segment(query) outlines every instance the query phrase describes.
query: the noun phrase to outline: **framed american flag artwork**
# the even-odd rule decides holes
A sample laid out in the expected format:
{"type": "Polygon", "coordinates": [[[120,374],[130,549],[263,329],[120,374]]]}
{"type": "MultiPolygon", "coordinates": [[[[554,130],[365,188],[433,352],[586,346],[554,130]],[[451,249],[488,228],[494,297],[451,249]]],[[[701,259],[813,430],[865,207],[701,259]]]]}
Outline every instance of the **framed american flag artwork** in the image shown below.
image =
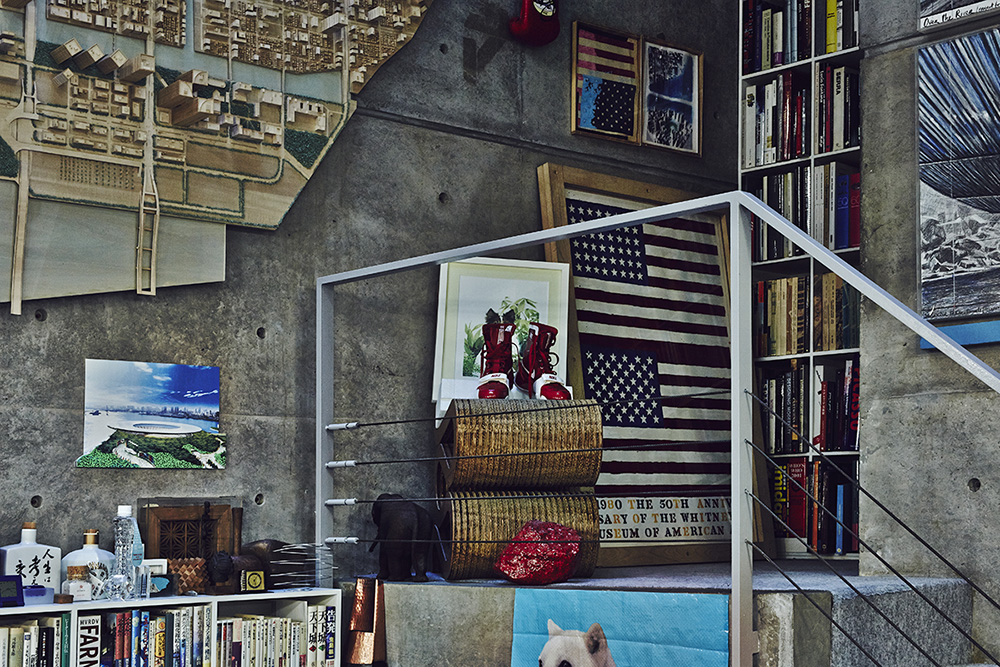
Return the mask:
{"type": "MultiPolygon", "coordinates": [[[[575,397],[593,399],[602,405],[604,453],[596,488],[601,516],[600,565],[629,565],[729,559],[730,447],[730,391],[727,224],[720,216],[693,216],[574,238],[545,247],[548,261],[568,263],[571,269],[568,375],[575,397]]],[[[547,163],[538,168],[543,227],[551,228],[683,200],[695,196],[682,191],[547,163]]],[[[756,528],[762,540],[770,531],[758,516],[756,528]]]]}
{"type": "Polygon", "coordinates": [[[572,133],[585,134],[634,143],[639,143],[640,119],[640,42],[639,37],[585,24],[575,21],[573,28],[573,72],[572,133]]]}

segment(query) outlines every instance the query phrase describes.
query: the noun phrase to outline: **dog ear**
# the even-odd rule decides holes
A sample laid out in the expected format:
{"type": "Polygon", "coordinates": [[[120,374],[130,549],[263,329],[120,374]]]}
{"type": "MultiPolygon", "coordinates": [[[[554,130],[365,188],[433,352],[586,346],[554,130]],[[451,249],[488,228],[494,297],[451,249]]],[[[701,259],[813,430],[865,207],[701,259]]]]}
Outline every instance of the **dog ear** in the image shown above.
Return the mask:
{"type": "Polygon", "coordinates": [[[552,619],[548,619],[547,628],[548,628],[549,638],[562,634],[562,630],[552,619]]]}
{"type": "Polygon", "coordinates": [[[594,623],[589,629],[586,634],[585,639],[587,649],[590,654],[596,654],[606,643],[605,635],[601,626],[599,623],[594,623]]]}

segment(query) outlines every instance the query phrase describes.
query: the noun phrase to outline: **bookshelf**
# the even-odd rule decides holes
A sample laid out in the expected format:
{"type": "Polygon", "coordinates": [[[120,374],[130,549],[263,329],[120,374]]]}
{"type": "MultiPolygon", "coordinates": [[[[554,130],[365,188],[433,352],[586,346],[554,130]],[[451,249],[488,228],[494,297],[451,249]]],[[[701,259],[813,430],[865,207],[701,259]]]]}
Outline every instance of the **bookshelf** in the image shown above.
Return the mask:
{"type": "MultiPolygon", "coordinates": [[[[863,54],[858,44],[858,0],[743,0],[741,7],[741,143],[739,153],[740,188],[758,197],[801,229],[855,266],[859,262],[861,174],[860,62],[863,54]]],[[[857,558],[857,545],[784,477],[797,479],[837,515],[856,523],[857,496],[853,486],[809,449],[796,430],[830,456],[847,476],[856,476],[859,456],[857,439],[859,304],[857,294],[776,233],[754,223],[752,232],[755,310],[754,330],[756,393],[795,428],[789,430],[762,408],[757,433],[782,470],[770,469],[772,507],[805,539],[828,557],[857,558]]],[[[775,522],[779,554],[786,557],[807,556],[807,549],[775,522]]]]}
{"type": "Polygon", "coordinates": [[[12,650],[24,657],[14,661],[25,667],[102,667],[106,664],[116,667],[224,667],[241,662],[233,650],[233,640],[243,636],[230,634],[235,618],[244,631],[259,632],[259,642],[252,649],[248,642],[237,641],[237,649],[266,657],[272,656],[307,655],[306,667],[323,667],[340,664],[342,619],[341,589],[314,588],[219,596],[189,595],[122,601],[108,600],[0,608],[0,643],[10,657],[12,650]],[[165,649],[166,657],[155,657],[155,620],[168,617],[173,652],[165,649]],[[143,647],[133,658],[124,645],[143,647]],[[321,641],[324,649],[322,658],[319,651],[309,651],[321,641]],[[141,620],[148,619],[144,643],[141,620]],[[29,647],[25,646],[25,635],[35,635],[29,647]],[[43,640],[41,628],[52,628],[43,640]],[[178,649],[185,653],[185,658],[179,658],[178,649]]]}

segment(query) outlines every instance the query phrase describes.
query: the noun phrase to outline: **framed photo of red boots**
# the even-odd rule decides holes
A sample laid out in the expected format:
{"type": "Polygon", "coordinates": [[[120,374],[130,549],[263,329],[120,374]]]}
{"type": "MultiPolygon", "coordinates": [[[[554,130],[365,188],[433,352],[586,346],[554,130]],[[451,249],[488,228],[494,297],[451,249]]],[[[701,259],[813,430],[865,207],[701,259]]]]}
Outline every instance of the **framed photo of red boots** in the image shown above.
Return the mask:
{"type": "Polygon", "coordinates": [[[555,400],[571,397],[571,389],[564,383],[567,342],[566,331],[569,309],[569,266],[546,262],[485,258],[475,258],[441,265],[432,398],[439,417],[443,416],[453,398],[489,399],[532,398],[555,400]]]}

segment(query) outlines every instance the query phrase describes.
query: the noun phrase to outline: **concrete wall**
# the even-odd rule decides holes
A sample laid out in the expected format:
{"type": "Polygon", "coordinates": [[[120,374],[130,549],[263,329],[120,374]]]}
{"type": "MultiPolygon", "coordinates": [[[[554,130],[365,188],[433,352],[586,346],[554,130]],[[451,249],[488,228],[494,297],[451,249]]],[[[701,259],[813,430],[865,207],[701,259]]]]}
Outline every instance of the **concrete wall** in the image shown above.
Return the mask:
{"type": "MultiPolygon", "coordinates": [[[[968,571],[994,598],[1000,596],[1000,578],[996,576],[995,557],[998,546],[996,510],[1000,505],[1000,462],[996,435],[1000,422],[1000,399],[939,353],[919,349],[917,337],[870,304],[864,304],[862,334],[862,484],[960,568],[968,571]]],[[[916,50],[923,44],[985,27],[981,22],[921,36],[916,30],[918,2],[912,0],[862,1],[862,44],[867,49],[862,71],[863,153],[862,270],[910,307],[919,310],[916,142],[916,50]]],[[[953,575],[870,502],[862,502],[862,537],[903,573],[953,575]]],[[[977,595],[974,608],[975,635],[994,654],[1000,653],[1000,613],[977,595]]],[[[995,368],[1000,360],[1000,349],[995,345],[973,347],[973,352],[995,368]]],[[[869,555],[862,555],[862,573],[883,572],[883,565],[869,555]]]]}
{"type": "MultiPolygon", "coordinates": [[[[0,508],[0,543],[17,542],[21,521],[37,520],[40,540],[69,550],[80,546],[84,527],[101,528],[108,547],[114,506],[143,497],[238,496],[245,506],[244,539],[312,540],[314,531],[315,279],[322,275],[541,228],[535,168],[553,162],[655,182],[703,194],[731,190],[735,184],[737,109],[737,2],[730,0],[678,3],[563,1],[559,40],[543,48],[529,49],[509,40],[505,24],[520,3],[491,0],[435,0],[414,40],[387,63],[360,94],[356,113],[276,232],[229,228],[225,283],[163,290],[154,299],[126,293],[27,302],[22,317],[0,314],[0,479],[5,501],[0,508]],[[223,472],[78,470],[72,464],[81,453],[85,358],[120,359],[221,366],[223,428],[229,435],[229,467],[223,472]],[[570,135],[571,23],[576,18],[705,52],[704,154],[701,158],[570,135]]],[[[430,392],[437,291],[437,272],[427,271],[350,287],[338,292],[336,401],[339,415],[364,421],[431,416],[430,392]]],[[[362,467],[337,473],[338,495],[369,498],[384,490],[427,496],[433,488],[433,466],[362,467]]],[[[421,424],[358,431],[343,447],[345,458],[390,458],[434,453],[430,426],[421,424]]],[[[374,570],[374,558],[362,547],[345,547],[336,553],[344,577],[374,570]]],[[[364,509],[338,511],[336,525],[344,535],[375,536],[364,509]]]]}

